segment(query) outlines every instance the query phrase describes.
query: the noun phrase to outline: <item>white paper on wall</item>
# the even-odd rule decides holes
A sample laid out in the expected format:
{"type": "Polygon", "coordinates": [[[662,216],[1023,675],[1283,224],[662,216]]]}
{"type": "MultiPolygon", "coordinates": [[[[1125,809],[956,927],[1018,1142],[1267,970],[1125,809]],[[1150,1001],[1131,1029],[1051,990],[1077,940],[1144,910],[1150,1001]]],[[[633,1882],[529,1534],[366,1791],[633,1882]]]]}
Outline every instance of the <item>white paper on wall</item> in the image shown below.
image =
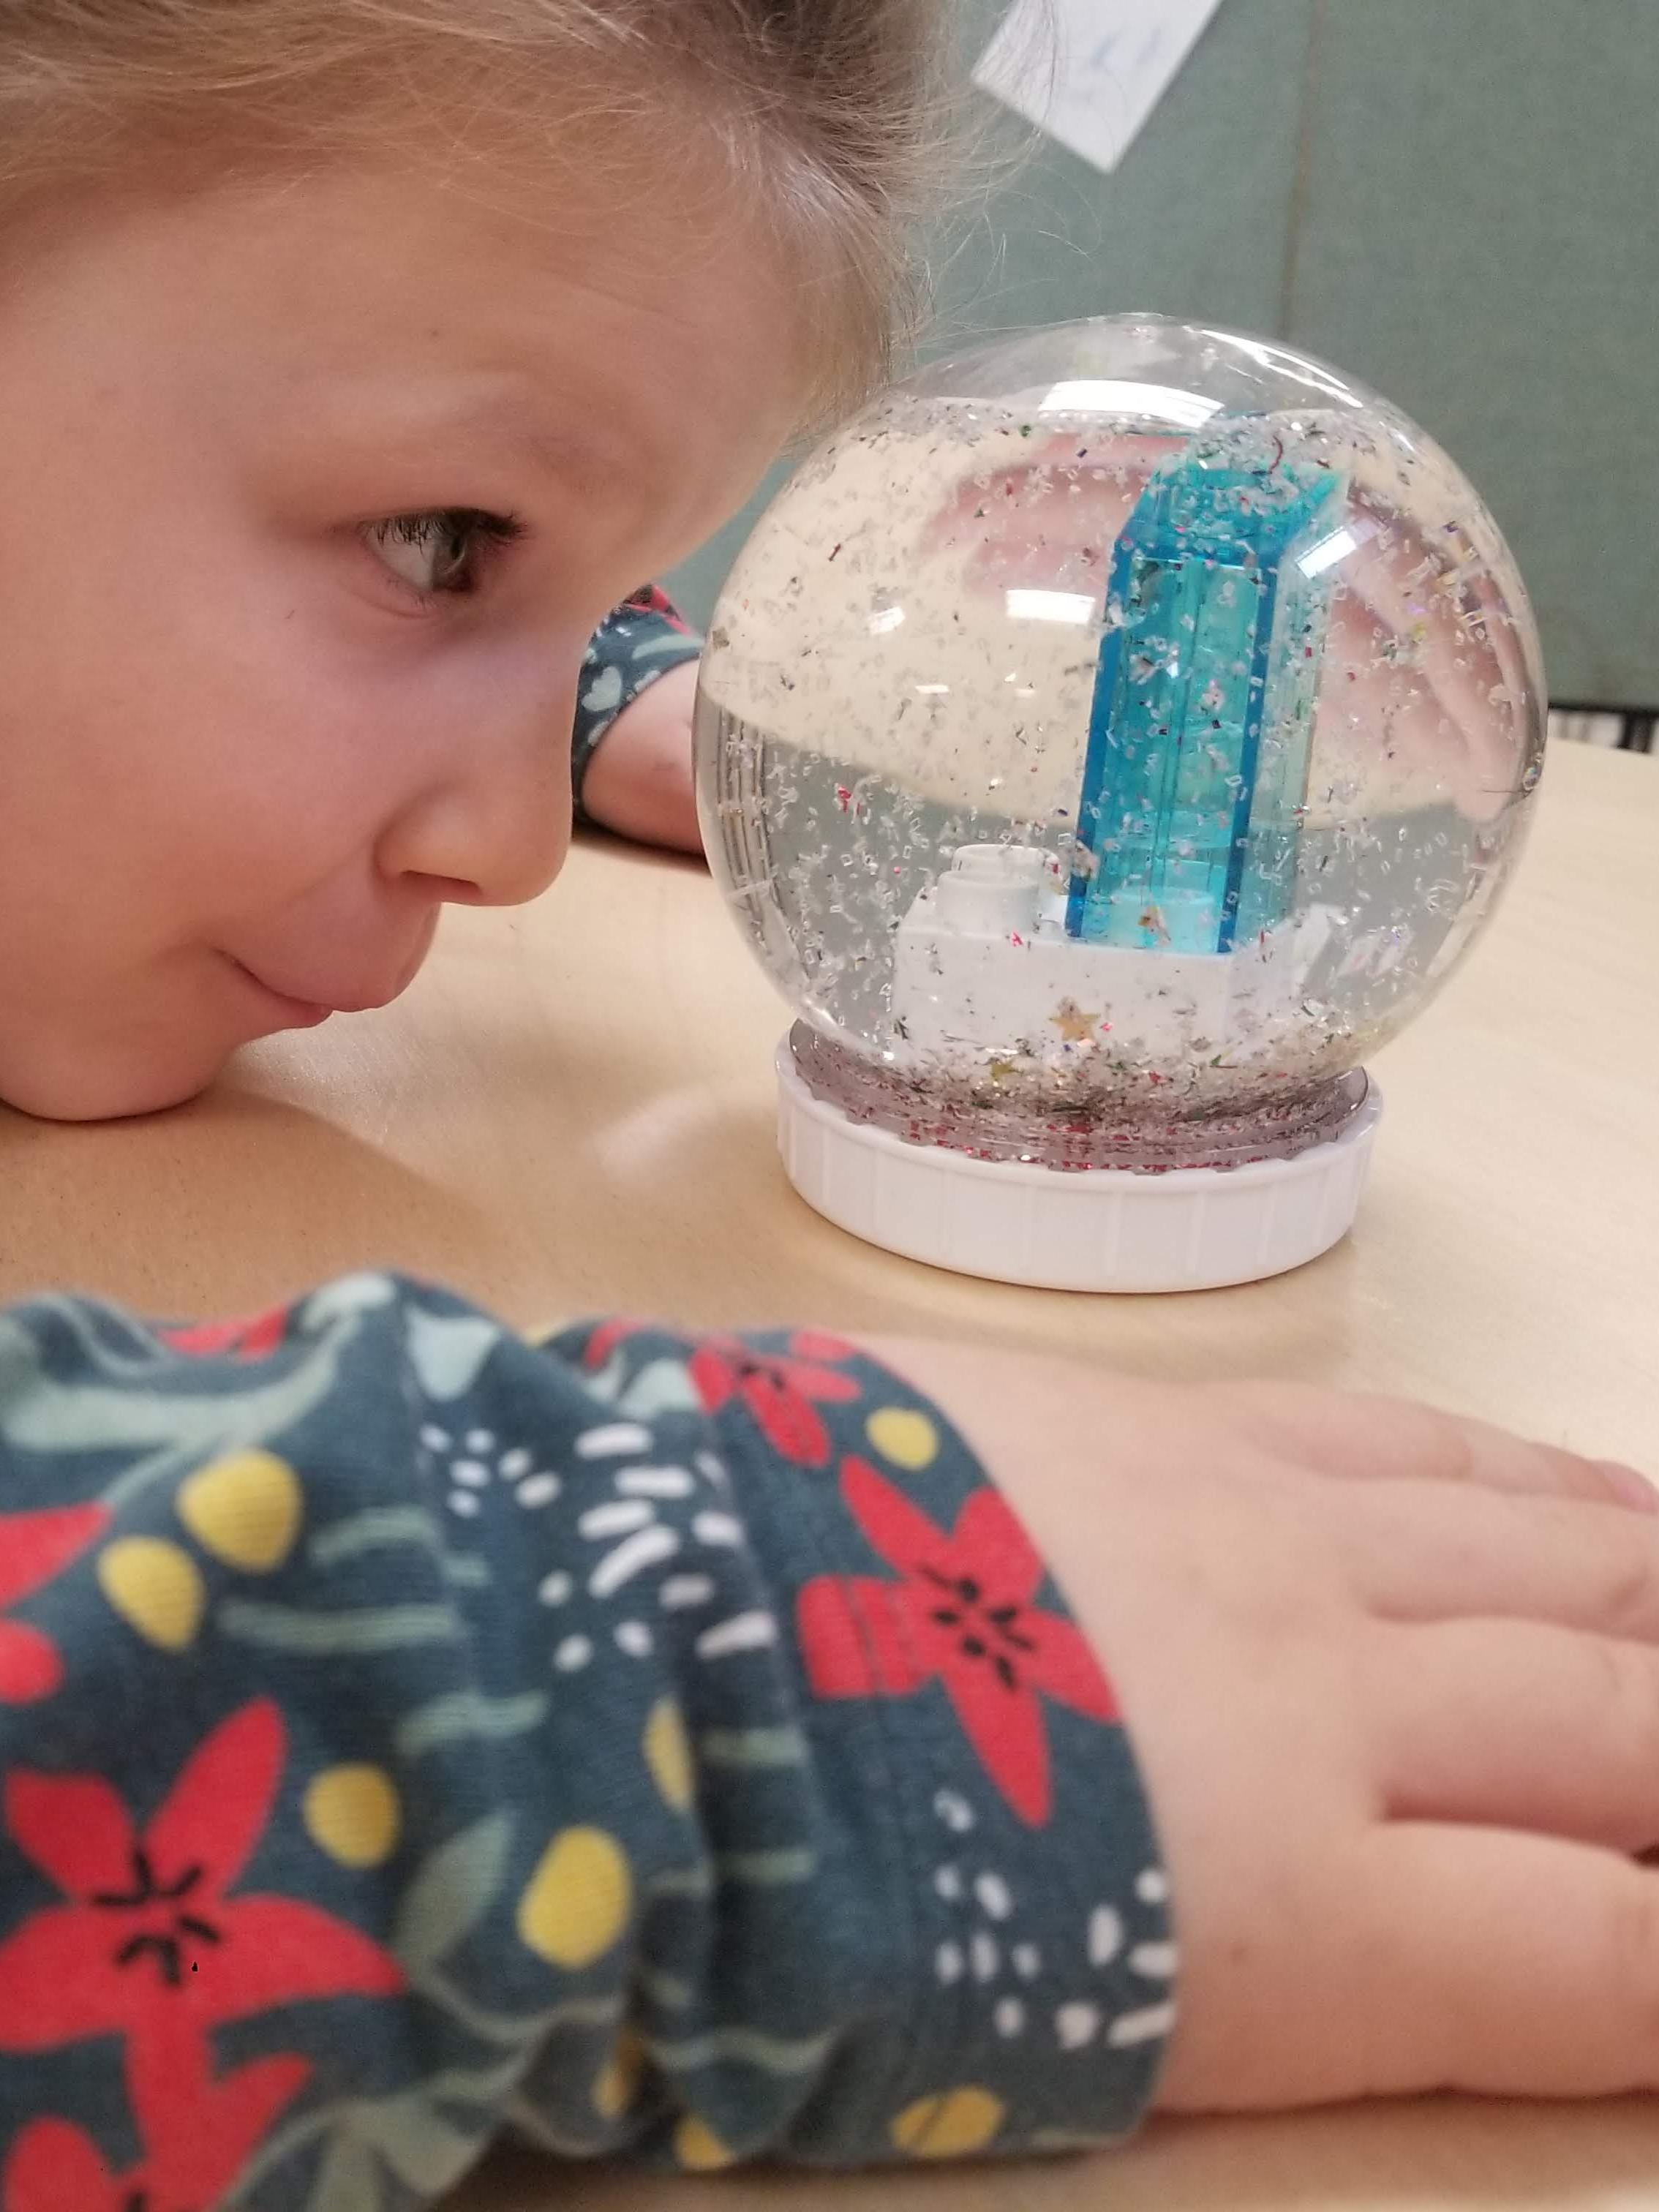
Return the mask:
{"type": "Polygon", "coordinates": [[[1222,0],[1015,0],[974,72],[974,82],[1102,171],[1113,171],[1143,128],[1218,8],[1222,0]]]}

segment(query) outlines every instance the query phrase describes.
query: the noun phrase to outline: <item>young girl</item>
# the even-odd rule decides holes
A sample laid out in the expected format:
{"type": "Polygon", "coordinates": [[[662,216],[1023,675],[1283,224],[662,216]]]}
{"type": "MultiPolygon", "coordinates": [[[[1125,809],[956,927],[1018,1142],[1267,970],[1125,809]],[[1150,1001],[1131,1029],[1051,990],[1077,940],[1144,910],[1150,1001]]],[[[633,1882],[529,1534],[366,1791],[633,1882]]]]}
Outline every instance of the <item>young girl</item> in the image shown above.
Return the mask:
{"type": "MultiPolygon", "coordinates": [[[[1659,2083],[1659,1886],[1635,1859],[1659,1838],[1659,1528],[1641,1478],[1424,1413],[1267,1389],[1174,1391],[975,1350],[587,1325],[534,1348],[438,1291],[362,1275],[242,1326],[163,1329],[58,1296],[0,1316],[0,2207],[6,2212],[340,2211],[430,2203],[509,2130],[568,2157],[623,2150],[695,2172],[757,2155],[852,2164],[1112,2142],[1148,2107],[1260,2106],[1428,2087],[1578,2094],[1659,2083]]],[[[790,432],[880,371],[933,29],[929,0],[15,0],[0,15],[0,1095],[37,1115],[121,1115],[189,1097],[243,1041],[391,998],[418,968],[442,903],[528,899],[557,872],[569,829],[568,732],[584,670],[605,714],[604,618],[732,511],[790,432]]]]}

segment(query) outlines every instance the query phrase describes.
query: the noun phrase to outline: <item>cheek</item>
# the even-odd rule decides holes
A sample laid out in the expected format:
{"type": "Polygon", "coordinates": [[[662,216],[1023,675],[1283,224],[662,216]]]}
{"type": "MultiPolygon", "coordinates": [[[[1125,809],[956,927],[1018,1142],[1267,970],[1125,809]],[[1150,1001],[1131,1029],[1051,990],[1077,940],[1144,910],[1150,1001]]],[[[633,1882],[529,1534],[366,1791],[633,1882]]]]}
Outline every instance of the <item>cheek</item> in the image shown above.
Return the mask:
{"type": "Polygon", "coordinates": [[[110,499],[106,524],[0,550],[0,921],[13,943],[22,916],[36,934],[128,968],[154,951],[218,936],[220,925],[307,903],[323,884],[346,887],[333,902],[361,910],[376,843],[399,816],[441,784],[521,775],[525,758],[568,749],[572,696],[586,633],[515,604],[501,616],[393,616],[346,589],[327,552],[252,536],[207,501],[165,506],[110,499]]]}
{"type": "Polygon", "coordinates": [[[246,618],[232,608],[224,626],[180,625],[162,640],[153,625],[111,617],[89,648],[8,655],[9,696],[0,728],[0,764],[8,799],[0,844],[9,868],[53,878],[83,899],[125,903],[139,929],[190,904],[269,899],[325,871],[374,835],[374,808],[394,796],[385,790],[394,749],[382,742],[373,698],[316,667],[291,629],[295,649],[263,665],[245,636],[230,650],[229,626],[246,618]]]}
{"type": "Polygon", "coordinates": [[[100,452],[92,433],[65,453],[55,500],[26,455],[0,459],[0,498],[9,493],[34,523],[0,538],[0,853],[5,863],[0,902],[26,879],[32,897],[63,894],[125,915],[130,936],[140,941],[192,901],[258,896],[325,865],[372,833],[367,810],[394,749],[380,742],[377,689],[362,659],[353,666],[324,625],[325,582],[314,556],[259,539],[175,451],[166,481],[112,447],[100,452]]]}

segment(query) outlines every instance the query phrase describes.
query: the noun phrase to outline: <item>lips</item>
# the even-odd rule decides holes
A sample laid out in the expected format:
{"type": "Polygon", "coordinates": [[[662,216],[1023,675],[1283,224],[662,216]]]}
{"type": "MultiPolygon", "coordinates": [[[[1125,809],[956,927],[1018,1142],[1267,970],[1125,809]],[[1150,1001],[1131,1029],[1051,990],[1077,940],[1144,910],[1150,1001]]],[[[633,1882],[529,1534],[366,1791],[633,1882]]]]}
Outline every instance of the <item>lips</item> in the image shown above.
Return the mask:
{"type": "Polygon", "coordinates": [[[403,951],[396,966],[386,960],[373,977],[361,969],[354,977],[324,975],[289,968],[279,958],[246,960],[229,953],[222,956],[245,981],[284,1009],[283,1026],[313,1026],[336,1013],[357,1013],[384,1007],[400,995],[418,972],[431,945],[438,918],[435,910],[425,918],[416,941],[403,951]]]}
{"type": "Polygon", "coordinates": [[[314,1027],[327,1020],[337,1009],[319,1000],[303,998],[275,989],[245,963],[227,954],[227,965],[246,996],[257,996],[261,1002],[264,1030],[314,1027]]]}
{"type": "Polygon", "coordinates": [[[286,1011],[289,1026],[313,1026],[335,1014],[371,1011],[390,1003],[399,993],[409,978],[404,978],[390,988],[370,987],[365,988],[313,987],[295,989],[269,977],[231,956],[231,964],[244,979],[286,1011]]]}

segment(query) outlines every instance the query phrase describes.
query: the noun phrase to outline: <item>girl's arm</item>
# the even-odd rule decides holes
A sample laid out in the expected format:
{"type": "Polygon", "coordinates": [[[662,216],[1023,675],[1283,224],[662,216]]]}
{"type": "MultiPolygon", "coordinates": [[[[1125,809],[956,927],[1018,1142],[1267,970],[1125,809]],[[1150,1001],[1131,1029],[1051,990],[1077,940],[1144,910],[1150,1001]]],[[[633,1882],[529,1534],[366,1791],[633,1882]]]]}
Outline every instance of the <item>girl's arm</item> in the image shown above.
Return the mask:
{"type": "Polygon", "coordinates": [[[52,1298],[0,1318],[0,2198],[5,2212],[404,2206],[440,2196],[504,2129],[571,2157],[623,2151],[696,2172],[762,2154],[847,2165],[1113,2140],[1140,2117],[1170,2023],[1174,1966],[1158,1846],[1109,1686],[1014,1517],[927,1401],[852,1346],[818,1335],[696,1340],[611,1324],[536,1350],[442,1293],[365,1276],[239,1331],[155,1332],[107,1309],[52,1298]]]}
{"type": "Polygon", "coordinates": [[[617,2150],[695,2172],[758,2154],[848,2165],[1113,2142],[1154,2095],[1185,2106],[1274,2105],[1431,2084],[1566,2094],[1659,2082],[1655,1881],[1627,1857],[1659,1838],[1659,1534],[1638,1479],[1413,1410],[1275,1391],[1171,1391],[1018,1358],[813,1335],[696,1339],[627,1323],[581,1328],[538,1350],[443,1293],[365,1275],[244,1328],[157,1332],[102,1307],[51,1298],[0,1317],[0,2207],[6,2212],[399,2208],[436,2197],[506,2129],[571,2157],[617,2150]]]}
{"type": "Polygon", "coordinates": [[[702,853],[692,778],[692,720],[701,641],[660,589],[647,586],[610,617],[590,645],[580,680],[573,743],[573,786],[578,820],[594,823],[637,842],[702,853]]]}

